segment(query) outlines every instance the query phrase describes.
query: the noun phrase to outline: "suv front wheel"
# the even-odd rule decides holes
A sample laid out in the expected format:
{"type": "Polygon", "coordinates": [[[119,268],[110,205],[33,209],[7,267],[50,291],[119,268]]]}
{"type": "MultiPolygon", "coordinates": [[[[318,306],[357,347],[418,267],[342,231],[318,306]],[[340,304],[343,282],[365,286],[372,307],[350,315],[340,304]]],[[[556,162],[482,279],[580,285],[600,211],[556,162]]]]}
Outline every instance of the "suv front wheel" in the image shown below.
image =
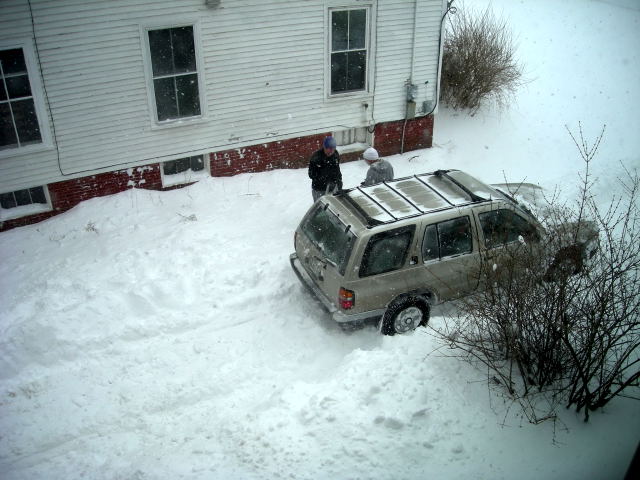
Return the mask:
{"type": "Polygon", "coordinates": [[[414,330],[419,326],[427,324],[430,312],[429,305],[424,301],[420,299],[411,297],[395,302],[389,306],[381,320],[380,327],[380,332],[385,335],[403,334],[414,330]]]}

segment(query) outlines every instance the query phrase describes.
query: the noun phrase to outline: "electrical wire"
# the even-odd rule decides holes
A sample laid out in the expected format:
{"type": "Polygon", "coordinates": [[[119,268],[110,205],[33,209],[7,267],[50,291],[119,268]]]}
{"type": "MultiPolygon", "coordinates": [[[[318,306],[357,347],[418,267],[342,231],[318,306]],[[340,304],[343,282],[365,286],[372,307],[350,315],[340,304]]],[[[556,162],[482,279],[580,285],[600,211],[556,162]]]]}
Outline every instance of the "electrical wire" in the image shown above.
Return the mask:
{"type": "Polygon", "coordinates": [[[436,82],[435,100],[434,105],[430,112],[423,116],[428,116],[432,114],[435,110],[438,104],[439,98],[440,77],[442,68],[441,63],[442,49],[443,27],[446,16],[450,13],[455,14],[456,12],[456,7],[452,6],[455,0],[447,0],[447,7],[441,19],[440,26],[440,32],[438,46],[438,62],[436,82]]]}
{"type": "MultiPolygon", "coordinates": [[[[374,64],[373,81],[373,85],[371,99],[371,119],[372,125],[367,125],[367,133],[373,134],[375,131],[376,122],[375,121],[375,104],[376,94],[375,96],[377,81],[378,61],[377,56],[378,48],[377,50],[378,28],[379,23],[377,20],[377,9],[376,12],[376,30],[375,34],[376,46],[375,50],[376,54],[376,58],[374,64]]],[[[373,145],[375,138],[372,138],[371,144],[373,145]]]]}
{"type": "MultiPolygon", "coordinates": [[[[120,166],[131,165],[130,161],[115,163],[102,166],[96,169],[94,168],[65,173],[62,167],[54,116],[46,86],[46,81],[42,65],[36,32],[35,23],[31,0],[27,0],[30,14],[31,26],[36,56],[41,76],[43,89],[44,94],[48,108],[51,121],[52,134],[56,152],[57,165],[61,175],[65,177],[74,175],[102,170],[120,166]]],[[[212,153],[226,147],[237,147],[237,143],[228,143],[226,144],[219,144],[213,147],[180,152],[180,155],[189,156],[193,154],[199,154],[203,152],[212,153]]],[[[322,127],[304,131],[290,132],[293,134],[305,134],[331,131],[336,127],[351,128],[345,125],[332,125],[332,127],[322,127]]],[[[162,162],[162,159],[169,158],[175,158],[175,154],[167,154],[169,155],[158,156],[142,159],[141,162],[162,162]]],[[[257,142],[264,141],[265,137],[245,140],[248,142],[257,142]]]]}
{"type": "MultiPolygon", "coordinates": [[[[107,165],[97,168],[93,168],[66,173],[62,169],[60,152],[55,123],[54,115],[46,86],[46,80],[43,69],[41,59],[36,32],[33,10],[31,0],[27,0],[30,16],[35,51],[42,81],[42,85],[51,121],[52,136],[56,151],[56,156],[58,169],[63,177],[66,177],[82,173],[95,172],[101,170],[110,169],[114,167],[129,165],[130,161],[121,162],[107,165]]],[[[173,155],[167,155],[165,156],[155,157],[143,159],[142,162],[153,161],[158,161],[162,158],[169,157],[173,155]]],[[[191,150],[193,151],[181,152],[181,155],[193,154],[200,150],[191,150]]]]}
{"type": "MultiPolygon", "coordinates": [[[[442,43],[444,21],[449,12],[456,14],[455,13],[456,9],[453,5],[454,0],[449,0],[447,3],[447,7],[441,18],[440,25],[440,29],[438,45],[438,54],[435,99],[434,105],[430,112],[424,114],[422,117],[427,117],[433,113],[438,105],[439,95],[439,89],[441,70],[441,65],[442,43]]],[[[401,140],[401,149],[400,153],[404,153],[405,133],[408,120],[408,104],[407,104],[403,126],[401,140]]],[[[414,50],[415,48],[415,39],[416,31],[415,26],[416,18],[414,17],[414,50]]],[[[410,88],[412,80],[411,78],[407,84],[407,88],[410,88]]],[[[417,0],[416,1],[416,9],[414,12],[414,16],[417,16],[417,0]]],[[[413,70],[413,57],[412,59],[412,72],[413,70]]]]}
{"type": "MultiPolygon", "coordinates": [[[[65,177],[85,173],[117,167],[131,164],[131,161],[120,162],[102,166],[97,169],[94,168],[65,173],[61,164],[61,158],[54,116],[46,84],[46,80],[42,64],[36,31],[34,15],[31,0],[27,0],[29,9],[32,32],[36,56],[41,76],[44,95],[47,105],[51,122],[52,135],[55,148],[57,165],[61,175],[65,177]]],[[[366,128],[369,133],[375,132],[375,98],[377,67],[377,60],[374,69],[374,83],[372,91],[371,108],[371,120],[374,126],[368,125],[366,128]]],[[[442,38],[442,26],[447,13],[452,10],[452,5],[454,0],[447,1],[447,9],[442,17],[440,27],[439,50],[439,59],[440,55],[442,38]]],[[[150,161],[160,162],[164,158],[176,157],[172,154],[142,159],[143,162],[150,161]]],[[[196,149],[180,153],[182,155],[195,154],[203,149],[196,149]]],[[[234,142],[226,144],[216,145],[216,149],[222,147],[235,146],[234,142]]],[[[436,100],[433,110],[424,116],[430,115],[435,110],[437,103],[437,85],[436,87],[436,100]]],[[[317,128],[312,130],[317,132],[330,130],[326,128],[317,128]]],[[[263,141],[264,138],[247,140],[249,141],[263,141]]],[[[404,132],[405,128],[403,127],[402,151],[404,144],[404,132]]],[[[438,76],[440,73],[440,60],[438,61],[438,76]]],[[[378,32],[378,22],[376,22],[376,39],[378,32]]],[[[301,131],[296,133],[310,133],[301,131]]],[[[343,125],[333,125],[340,126],[346,127],[343,125]]],[[[204,150],[212,150],[209,148],[204,150]]]]}
{"type": "Polygon", "coordinates": [[[51,121],[52,135],[56,151],[58,169],[63,176],[66,176],[61,167],[60,155],[56,131],[54,118],[46,86],[46,83],[39,50],[35,28],[35,24],[31,0],[27,0],[27,2],[29,9],[35,51],[42,83],[43,90],[47,105],[51,121]]]}

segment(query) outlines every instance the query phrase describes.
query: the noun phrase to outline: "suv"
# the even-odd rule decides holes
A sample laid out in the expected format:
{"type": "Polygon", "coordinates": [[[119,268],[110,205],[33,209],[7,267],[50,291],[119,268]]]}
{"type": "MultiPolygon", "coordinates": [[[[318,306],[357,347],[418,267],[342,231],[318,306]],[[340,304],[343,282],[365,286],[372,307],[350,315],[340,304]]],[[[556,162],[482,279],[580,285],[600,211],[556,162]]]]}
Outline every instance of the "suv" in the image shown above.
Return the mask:
{"type": "Polygon", "coordinates": [[[308,287],[338,323],[362,322],[378,318],[380,332],[387,335],[408,332],[428,322],[430,305],[451,300],[478,289],[482,262],[492,262],[510,244],[519,241],[538,242],[545,231],[534,216],[509,195],[459,170],[440,170],[322,196],[307,212],[295,232],[295,252],[290,257],[291,265],[302,283],[308,287]]]}

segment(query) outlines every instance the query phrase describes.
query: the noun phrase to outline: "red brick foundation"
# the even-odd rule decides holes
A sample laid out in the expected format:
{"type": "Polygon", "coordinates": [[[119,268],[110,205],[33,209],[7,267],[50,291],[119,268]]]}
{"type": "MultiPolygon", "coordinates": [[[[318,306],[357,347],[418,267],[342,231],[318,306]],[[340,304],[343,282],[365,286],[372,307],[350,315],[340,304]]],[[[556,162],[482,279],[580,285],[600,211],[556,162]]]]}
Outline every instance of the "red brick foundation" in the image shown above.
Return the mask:
{"type": "Polygon", "coordinates": [[[130,169],[93,175],[68,181],[55,183],[48,186],[53,208],[60,211],[66,211],[86,199],[119,193],[129,188],[143,188],[155,190],[162,189],[159,163],[130,169]]]}
{"type": "MultiPolygon", "coordinates": [[[[133,187],[156,190],[163,190],[161,182],[160,165],[154,164],[53,183],[48,185],[53,211],[0,222],[0,231],[35,223],[68,210],[84,200],[117,193],[133,187]]],[[[308,164],[308,160],[312,153],[320,147],[323,139],[328,133],[266,143],[211,153],[209,157],[212,176],[230,176],[242,173],[257,172],[283,168],[305,168],[308,164]]],[[[374,146],[382,156],[386,156],[432,146],[433,126],[433,115],[405,121],[403,120],[379,124],[375,126],[374,146]]],[[[354,152],[340,156],[343,162],[351,161],[359,158],[361,152],[354,152]]],[[[163,189],[167,190],[181,187],[177,186],[163,189]]]]}
{"type": "Polygon", "coordinates": [[[88,176],[76,179],[49,184],[48,188],[53,211],[18,218],[0,222],[0,231],[30,224],[36,223],[68,210],[72,208],[82,201],[92,198],[118,193],[132,187],[158,190],[162,189],[159,163],[146,166],[88,176]]]}
{"type": "Polygon", "coordinates": [[[309,158],[313,152],[319,148],[325,136],[330,133],[325,133],[306,137],[302,137],[216,152],[210,154],[211,176],[230,176],[242,173],[258,172],[281,168],[302,168],[308,165],[309,158]]]}
{"type": "Polygon", "coordinates": [[[386,156],[413,150],[424,148],[429,148],[432,146],[433,128],[433,116],[423,117],[407,121],[405,126],[405,121],[398,121],[375,125],[375,147],[381,156],[386,156]],[[404,146],[403,143],[403,129],[404,131],[404,146]]]}

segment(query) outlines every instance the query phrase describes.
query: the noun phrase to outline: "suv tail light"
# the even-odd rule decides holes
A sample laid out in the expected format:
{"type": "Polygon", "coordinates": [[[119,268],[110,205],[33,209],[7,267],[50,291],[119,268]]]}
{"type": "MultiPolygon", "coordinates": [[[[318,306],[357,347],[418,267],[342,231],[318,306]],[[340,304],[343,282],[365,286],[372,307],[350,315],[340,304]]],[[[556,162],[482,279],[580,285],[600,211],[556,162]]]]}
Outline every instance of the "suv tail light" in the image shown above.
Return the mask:
{"type": "Polygon", "coordinates": [[[354,307],[355,303],[355,293],[342,287],[341,287],[339,291],[339,304],[342,309],[348,310],[354,307]]]}

